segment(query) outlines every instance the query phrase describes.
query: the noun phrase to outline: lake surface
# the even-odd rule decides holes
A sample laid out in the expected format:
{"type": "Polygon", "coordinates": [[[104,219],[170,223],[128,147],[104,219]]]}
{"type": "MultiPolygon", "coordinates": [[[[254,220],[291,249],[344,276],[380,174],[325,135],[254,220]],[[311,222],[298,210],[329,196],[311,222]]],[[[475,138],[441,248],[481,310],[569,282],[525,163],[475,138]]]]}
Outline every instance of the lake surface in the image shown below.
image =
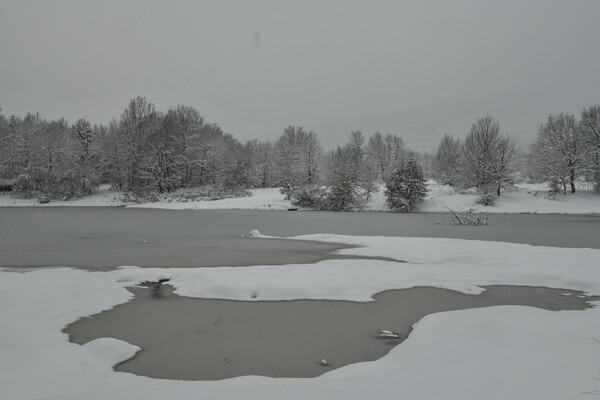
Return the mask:
{"type": "MultiPolygon", "coordinates": [[[[418,288],[384,292],[375,296],[376,302],[360,303],[332,301],[242,302],[185,298],[173,294],[167,284],[151,289],[132,288],[134,299],[113,309],[70,325],[67,330],[72,341],[79,343],[106,336],[122,339],[144,348],[135,357],[117,366],[117,370],[155,377],[175,379],[215,379],[252,374],[275,376],[313,377],[347,364],[380,358],[407,336],[413,323],[433,312],[508,304],[524,305],[554,310],[586,308],[590,299],[578,292],[545,288],[491,287],[481,295],[467,295],[437,288],[418,288]],[[383,328],[399,333],[399,339],[381,339],[376,335],[383,328]],[[318,363],[322,359],[329,361],[327,367],[318,363]]],[[[246,210],[184,211],[114,208],[30,208],[0,208],[0,267],[12,268],[54,266],[71,266],[96,270],[109,270],[121,265],[135,265],[143,267],[202,267],[300,263],[310,263],[325,259],[345,257],[331,254],[342,245],[274,239],[250,239],[241,237],[254,228],[267,235],[292,236],[316,233],[333,233],[355,235],[437,237],[501,241],[545,246],[600,248],[600,215],[490,214],[487,226],[451,226],[443,223],[449,216],[445,214],[425,213],[410,214],[250,211],[246,210]]]]}
{"type": "Polygon", "coordinates": [[[266,235],[289,236],[317,233],[334,233],[352,235],[365,235],[439,237],[500,241],[562,247],[581,247],[600,248],[600,215],[490,214],[487,226],[453,226],[435,223],[444,221],[446,214],[426,213],[407,214],[367,212],[362,213],[302,212],[237,210],[183,210],[179,211],[142,209],[77,207],[29,207],[25,208],[0,208],[0,267],[64,265],[106,270],[121,265],[134,265],[146,267],[188,267],[233,266],[313,262],[330,257],[326,254],[341,247],[335,245],[318,243],[280,240],[248,240],[240,236],[256,228],[266,235]]]}

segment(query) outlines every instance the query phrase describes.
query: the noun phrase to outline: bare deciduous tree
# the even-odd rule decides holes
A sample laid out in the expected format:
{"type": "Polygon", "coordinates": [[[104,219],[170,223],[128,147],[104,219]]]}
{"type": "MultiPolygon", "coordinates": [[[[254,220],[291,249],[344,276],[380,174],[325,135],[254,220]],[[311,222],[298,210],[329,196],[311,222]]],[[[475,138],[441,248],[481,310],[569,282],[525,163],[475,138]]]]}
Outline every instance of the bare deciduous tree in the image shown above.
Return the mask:
{"type": "Polygon", "coordinates": [[[403,165],[405,157],[405,148],[403,139],[396,135],[386,134],[384,137],[380,132],[376,132],[369,138],[367,148],[367,155],[370,162],[376,167],[379,179],[385,182],[393,172],[403,165]]]}
{"type": "Polygon", "coordinates": [[[600,105],[596,105],[588,108],[584,108],[581,113],[581,120],[579,124],[579,128],[583,143],[587,152],[585,159],[585,164],[586,174],[591,182],[592,181],[596,190],[600,192],[600,105]]]}
{"type": "Polygon", "coordinates": [[[311,131],[307,132],[301,127],[288,126],[275,145],[276,160],[279,174],[279,182],[288,198],[294,189],[306,185],[316,184],[319,179],[319,167],[322,154],[322,149],[315,133],[311,131]]]}
{"type": "Polygon", "coordinates": [[[458,186],[459,182],[459,166],[461,150],[460,139],[455,139],[451,136],[446,134],[441,140],[436,154],[434,158],[432,167],[434,178],[440,183],[453,186],[458,186]]]}
{"type": "Polygon", "coordinates": [[[120,137],[121,145],[126,151],[129,160],[126,171],[126,184],[128,190],[138,190],[144,187],[146,177],[141,168],[143,161],[146,142],[158,123],[159,119],[159,115],[155,110],[154,105],[150,103],[143,97],[138,96],[130,102],[125,110],[121,115],[119,122],[120,137]]]}
{"type": "Polygon", "coordinates": [[[585,151],[580,132],[573,115],[565,114],[550,115],[546,123],[540,127],[536,141],[531,151],[540,175],[554,186],[558,185],[562,186],[565,192],[568,184],[574,194],[576,190],[576,182],[583,171],[585,160],[585,151]]]}
{"type": "Polygon", "coordinates": [[[516,154],[514,141],[500,135],[498,122],[487,116],[480,119],[473,125],[469,134],[465,139],[462,148],[459,168],[461,177],[461,184],[468,187],[475,187],[484,192],[494,190],[498,196],[502,189],[512,185],[512,163],[516,154]]]}

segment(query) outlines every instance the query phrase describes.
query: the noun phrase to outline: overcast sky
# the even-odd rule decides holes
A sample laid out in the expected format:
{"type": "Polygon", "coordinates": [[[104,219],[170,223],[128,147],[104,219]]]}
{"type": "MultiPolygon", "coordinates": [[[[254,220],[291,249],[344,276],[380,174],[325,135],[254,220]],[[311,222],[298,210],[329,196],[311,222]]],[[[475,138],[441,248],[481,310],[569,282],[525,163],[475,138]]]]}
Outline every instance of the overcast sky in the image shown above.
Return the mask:
{"type": "Polygon", "coordinates": [[[499,120],[502,130],[527,145],[549,113],[567,112],[578,114],[582,107],[600,103],[600,1],[348,1],[105,1],[0,1],[0,105],[5,115],[39,111],[44,118],[64,117],[71,121],[84,117],[97,124],[118,117],[130,99],[141,94],[163,111],[177,104],[194,105],[207,120],[216,123],[242,141],[253,138],[275,139],[287,125],[299,125],[315,130],[326,147],[344,143],[351,130],[400,134],[411,148],[434,150],[443,133],[464,137],[475,120],[487,114],[499,120]]]}

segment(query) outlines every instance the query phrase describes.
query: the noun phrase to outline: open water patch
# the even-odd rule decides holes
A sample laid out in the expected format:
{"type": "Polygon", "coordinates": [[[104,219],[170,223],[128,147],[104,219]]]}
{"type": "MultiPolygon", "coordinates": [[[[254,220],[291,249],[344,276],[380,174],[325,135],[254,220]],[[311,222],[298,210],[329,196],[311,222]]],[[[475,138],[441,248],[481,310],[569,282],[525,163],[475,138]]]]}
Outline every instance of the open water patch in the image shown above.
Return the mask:
{"type": "Polygon", "coordinates": [[[438,312],[503,305],[521,305],[555,311],[564,310],[581,310],[592,307],[590,302],[600,300],[599,296],[588,296],[580,291],[521,286],[487,286],[482,294],[470,295],[441,288],[427,287],[384,291],[373,296],[375,301],[366,303],[343,301],[312,300],[276,301],[237,301],[189,298],[176,295],[168,284],[150,284],[130,289],[135,296],[131,301],[99,314],[78,320],[64,329],[72,342],[83,344],[98,338],[109,337],[120,339],[143,348],[134,357],[116,366],[115,370],[156,378],[184,380],[215,380],[248,375],[258,375],[274,377],[315,377],[329,371],[352,363],[377,360],[408,337],[413,325],[426,315],[438,312]]]}

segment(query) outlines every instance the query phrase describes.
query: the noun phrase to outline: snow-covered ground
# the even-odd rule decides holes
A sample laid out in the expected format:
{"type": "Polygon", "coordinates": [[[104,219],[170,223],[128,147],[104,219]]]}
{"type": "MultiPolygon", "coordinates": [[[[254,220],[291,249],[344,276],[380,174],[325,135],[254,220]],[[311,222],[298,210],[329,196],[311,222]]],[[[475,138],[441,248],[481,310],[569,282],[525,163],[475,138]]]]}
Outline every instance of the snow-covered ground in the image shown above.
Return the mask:
{"type": "Polygon", "coordinates": [[[279,188],[267,188],[265,189],[249,189],[253,196],[238,198],[231,198],[219,200],[203,201],[193,201],[184,203],[166,202],[160,202],[141,204],[130,205],[130,207],[149,208],[174,209],[244,209],[267,210],[286,210],[292,206],[290,201],[284,199],[284,196],[279,192],[279,188]]]}
{"type": "MultiPolygon", "coordinates": [[[[486,207],[474,203],[480,195],[474,191],[463,194],[446,185],[440,185],[430,180],[428,184],[430,191],[426,200],[421,206],[420,211],[429,212],[447,211],[446,207],[456,211],[466,211],[473,209],[478,212],[489,213],[546,213],[577,214],[600,213],[600,193],[589,190],[580,190],[573,194],[559,195],[553,201],[546,197],[548,189],[546,184],[517,184],[513,192],[502,192],[495,205],[486,207]]],[[[380,203],[384,203],[383,198],[380,203]]]]}
{"type": "Polygon", "coordinates": [[[600,296],[600,250],[539,247],[507,243],[425,238],[354,237],[334,235],[311,235],[298,238],[360,245],[364,247],[341,250],[346,254],[390,257],[407,263],[377,260],[329,260],[306,265],[261,266],[243,268],[151,269],[127,267],[107,272],[92,272],[66,268],[32,270],[25,272],[0,270],[0,399],[217,399],[247,398],[274,399],[351,399],[407,397],[413,399],[587,399],[600,388],[598,373],[600,367],[600,301],[593,310],[553,312],[528,307],[506,306],[431,314],[417,323],[409,338],[380,360],[349,365],[312,379],[280,379],[252,376],[207,382],[188,382],[153,379],[113,371],[111,367],[140,350],[136,346],[111,338],[99,339],[82,346],[71,343],[61,329],[78,318],[105,310],[128,300],[132,296],[125,288],[144,280],[170,278],[177,293],[189,296],[247,300],[277,300],[303,298],[368,301],[373,294],[382,290],[427,285],[449,288],[467,293],[479,293],[482,285],[497,284],[536,285],[580,290],[600,296]]]}
{"type": "MultiPolygon", "coordinates": [[[[447,208],[461,213],[471,210],[484,213],[542,213],[579,214],[600,213],[600,193],[589,190],[580,190],[574,194],[560,195],[553,200],[546,199],[547,188],[546,184],[518,184],[513,192],[503,192],[494,206],[488,207],[474,204],[479,195],[474,191],[462,193],[448,186],[438,184],[434,181],[428,181],[429,192],[427,198],[417,211],[428,212],[448,212],[447,208]]],[[[208,201],[182,202],[158,202],[139,204],[127,204],[123,202],[121,194],[109,191],[107,186],[103,186],[99,193],[85,198],[69,201],[52,201],[44,205],[37,203],[36,199],[18,199],[5,195],[0,195],[0,206],[121,206],[166,209],[245,209],[268,210],[285,210],[293,206],[284,198],[277,188],[259,189],[251,189],[252,196],[248,197],[208,201]]],[[[374,194],[366,209],[370,211],[389,211],[382,190],[374,194]]]]}
{"type": "MultiPolygon", "coordinates": [[[[480,213],[542,213],[579,214],[600,213],[600,193],[589,190],[580,190],[574,194],[560,195],[553,200],[549,200],[546,196],[548,189],[546,184],[538,184],[522,183],[515,186],[514,191],[508,192],[502,192],[494,206],[484,206],[474,203],[481,195],[474,190],[462,192],[447,185],[443,185],[431,180],[427,182],[429,191],[425,201],[417,210],[423,212],[448,212],[448,208],[458,212],[466,212],[470,210],[480,213]]],[[[385,202],[383,189],[374,194],[372,199],[366,209],[373,211],[390,211],[385,202]]]]}
{"type": "Polygon", "coordinates": [[[77,199],[65,201],[59,200],[53,200],[45,204],[40,204],[37,200],[37,198],[23,199],[13,197],[9,194],[0,194],[0,207],[20,207],[33,206],[42,207],[65,206],[123,206],[125,205],[122,200],[122,193],[109,190],[110,185],[102,185],[97,194],[92,195],[77,199]]]}

